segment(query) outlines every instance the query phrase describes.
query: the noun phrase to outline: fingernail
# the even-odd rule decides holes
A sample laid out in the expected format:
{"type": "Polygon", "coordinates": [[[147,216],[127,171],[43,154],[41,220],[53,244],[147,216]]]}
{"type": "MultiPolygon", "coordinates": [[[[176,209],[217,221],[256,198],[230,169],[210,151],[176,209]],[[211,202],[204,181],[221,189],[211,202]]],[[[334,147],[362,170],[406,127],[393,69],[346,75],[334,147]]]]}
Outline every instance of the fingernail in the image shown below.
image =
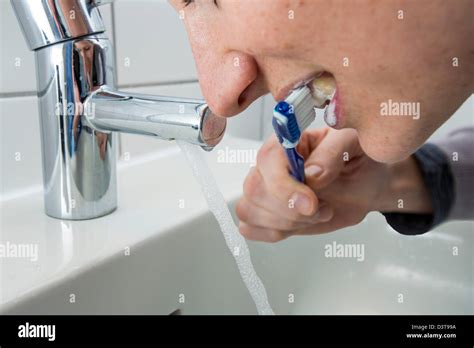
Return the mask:
{"type": "Polygon", "coordinates": [[[318,209],[318,211],[313,218],[314,222],[325,222],[331,219],[332,215],[332,213],[331,209],[328,205],[324,204],[322,204],[318,209]]]}
{"type": "Polygon", "coordinates": [[[305,168],[305,176],[311,177],[315,177],[319,175],[322,171],[322,168],[316,165],[311,165],[305,168]]]}
{"type": "Polygon", "coordinates": [[[310,215],[312,212],[312,206],[310,198],[307,195],[299,193],[295,193],[294,195],[293,193],[292,199],[294,203],[294,205],[299,212],[304,215],[310,215]]]}
{"type": "Polygon", "coordinates": [[[319,218],[320,214],[319,209],[311,218],[310,216],[309,222],[314,223],[319,221],[319,218]]]}

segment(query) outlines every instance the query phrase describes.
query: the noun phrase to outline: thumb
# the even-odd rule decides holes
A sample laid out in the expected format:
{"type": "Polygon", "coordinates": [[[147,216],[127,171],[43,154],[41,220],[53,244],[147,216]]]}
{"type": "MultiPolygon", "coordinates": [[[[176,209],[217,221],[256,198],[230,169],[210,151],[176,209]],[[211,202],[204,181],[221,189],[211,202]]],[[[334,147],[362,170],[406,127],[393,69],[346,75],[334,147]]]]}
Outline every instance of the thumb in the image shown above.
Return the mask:
{"type": "Polygon", "coordinates": [[[331,129],[319,143],[310,153],[305,162],[305,173],[307,186],[317,189],[321,189],[327,186],[337,178],[348,161],[360,153],[360,148],[356,131],[352,129],[335,130],[331,129]]]}
{"type": "Polygon", "coordinates": [[[293,179],[288,172],[288,160],[282,147],[277,140],[274,136],[264,144],[258,153],[257,158],[257,169],[263,179],[265,186],[268,191],[278,202],[282,203],[286,206],[293,205],[300,214],[307,216],[312,216],[317,210],[318,204],[318,200],[315,194],[311,188],[293,179]]]}

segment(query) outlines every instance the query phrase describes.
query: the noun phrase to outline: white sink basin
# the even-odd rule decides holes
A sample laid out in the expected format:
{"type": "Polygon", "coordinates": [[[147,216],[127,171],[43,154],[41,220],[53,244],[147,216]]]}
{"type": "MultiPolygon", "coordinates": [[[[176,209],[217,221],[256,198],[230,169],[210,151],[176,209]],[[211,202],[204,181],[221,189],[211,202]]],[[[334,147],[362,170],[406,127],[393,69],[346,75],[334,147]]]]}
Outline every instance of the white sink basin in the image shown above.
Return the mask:
{"type": "MultiPolygon", "coordinates": [[[[111,215],[98,219],[76,222],[55,220],[43,214],[41,191],[1,203],[2,243],[24,244],[35,243],[38,247],[38,261],[21,258],[1,258],[0,314],[169,314],[179,309],[182,314],[256,314],[256,309],[239,275],[236,265],[188,167],[178,148],[172,145],[167,150],[121,165],[119,171],[119,209],[111,215]]],[[[442,225],[435,231],[420,237],[402,236],[388,228],[383,216],[373,213],[357,226],[321,236],[295,237],[276,244],[249,243],[254,265],[267,289],[271,305],[277,314],[473,314],[473,222],[461,222],[442,225]],[[364,260],[325,257],[325,245],[334,243],[364,244],[364,260]]],[[[228,138],[206,157],[226,198],[233,205],[241,192],[242,183],[248,170],[249,164],[224,164],[217,161],[219,150],[256,149],[261,145],[251,141],[228,138]]]]}

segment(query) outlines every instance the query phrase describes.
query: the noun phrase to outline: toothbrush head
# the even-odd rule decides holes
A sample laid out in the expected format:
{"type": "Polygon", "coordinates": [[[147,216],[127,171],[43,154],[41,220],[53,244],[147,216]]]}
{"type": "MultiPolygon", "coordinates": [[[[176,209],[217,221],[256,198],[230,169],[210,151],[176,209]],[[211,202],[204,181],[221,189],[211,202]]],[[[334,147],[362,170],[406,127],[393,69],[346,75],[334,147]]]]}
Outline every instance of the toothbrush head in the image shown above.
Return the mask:
{"type": "Polygon", "coordinates": [[[303,132],[315,119],[316,114],[315,111],[315,102],[312,95],[310,88],[303,86],[294,90],[293,90],[285,100],[288,104],[292,105],[293,112],[296,118],[299,128],[300,132],[303,132]]]}
{"type": "Polygon", "coordinates": [[[273,113],[273,117],[272,124],[280,143],[282,143],[285,148],[290,148],[295,147],[299,140],[301,133],[297,122],[296,117],[293,111],[293,106],[285,101],[281,101],[276,105],[273,113]]]}
{"type": "Polygon", "coordinates": [[[310,89],[306,86],[302,86],[292,91],[286,99],[280,102],[275,106],[273,119],[272,123],[280,143],[286,148],[294,148],[298,144],[301,134],[315,119],[315,103],[310,89]]]}

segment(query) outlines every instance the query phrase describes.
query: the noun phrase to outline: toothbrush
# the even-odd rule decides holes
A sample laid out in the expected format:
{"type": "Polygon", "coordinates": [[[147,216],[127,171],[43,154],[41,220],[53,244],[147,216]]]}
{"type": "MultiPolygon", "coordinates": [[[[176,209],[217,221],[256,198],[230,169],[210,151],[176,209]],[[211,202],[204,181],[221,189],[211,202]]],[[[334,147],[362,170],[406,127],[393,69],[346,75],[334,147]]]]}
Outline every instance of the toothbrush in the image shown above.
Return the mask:
{"type": "Polygon", "coordinates": [[[301,133],[315,120],[315,101],[312,96],[311,90],[305,85],[292,91],[287,98],[276,105],[273,112],[272,124],[279,141],[285,150],[290,166],[290,175],[296,180],[302,183],[305,183],[304,166],[304,158],[297,152],[296,147],[300,141],[301,133]]]}

